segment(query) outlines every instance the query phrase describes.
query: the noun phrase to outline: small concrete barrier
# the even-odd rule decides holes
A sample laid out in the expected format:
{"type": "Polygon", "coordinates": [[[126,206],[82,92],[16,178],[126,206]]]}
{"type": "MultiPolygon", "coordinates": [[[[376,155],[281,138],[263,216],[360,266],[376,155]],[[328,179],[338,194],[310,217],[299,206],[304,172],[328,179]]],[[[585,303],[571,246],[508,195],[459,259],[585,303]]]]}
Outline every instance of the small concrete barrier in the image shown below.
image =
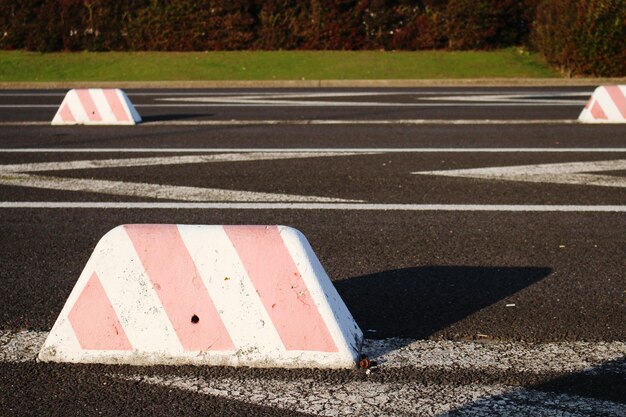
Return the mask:
{"type": "Polygon", "coordinates": [[[583,123],[626,123],[626,85],[614,85],[610,86],[601,86],[597,88],[581,113],[578,120],[583,123]]]}
{"type": "Polygon", "coordinates": [[[119,89],[72,89],[66,95],[55,116],[52,121],[52,125],[134,125],[142,120],[140,116],[124,92],[119,89]]]}
{"type": "Polygon", "coordinates": [[[61,312],[39,354],[40,361],[144,365],[161,364],[180,364],[276,367],[351,368],[358,362],[363,335],[305,238],[298,230],[283,226],[212,226],[155,224],[117,226],[100,240],[61,312]]]}

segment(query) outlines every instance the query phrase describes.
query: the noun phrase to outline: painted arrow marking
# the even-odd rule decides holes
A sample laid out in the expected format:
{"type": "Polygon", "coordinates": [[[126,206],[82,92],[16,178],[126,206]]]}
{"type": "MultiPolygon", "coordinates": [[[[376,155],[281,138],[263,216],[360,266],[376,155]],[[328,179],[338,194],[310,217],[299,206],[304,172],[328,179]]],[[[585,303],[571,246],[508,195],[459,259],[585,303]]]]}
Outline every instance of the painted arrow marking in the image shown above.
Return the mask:
{"type": "Polygon", "coordinates": [[[87,169],[137,167],[226,162],[237,162],[303,158],[356,155],[353,153],[306,152],[249,152],[247,153],[230,153],[206,155],[193,155],[96,160],[87,160],[0,165],[0,185],[16,186],[57,190],[108,194],[159,199],[189,201],[240,202],[358,202],[358,201],[337,198],[221,189],[171,185],[139,183],[105,180],[56,177],[45,175],[35,175],[31,173],[87,169]]]}
{"type": "Polygon", "coordinates": [[[490,95],[486,94],[478,95],[454,95],[430,97],[424,97],[423,100],[438,101],[447,101],[472,102],[495,103],[514,103],[537,104],[566,105],[575,106],[584,105],[590,92],[575,92],[571,93],[547,92],[545,93],[539,93],[531,94],[527,93],[513,94],[496,94],[490,95]],[[568,97],[581,98],[577,100],[568,99],[568,97]]]}
{"type": "Polygon", "coordinates": [[[567,184],[610,187],[626,188],[626,177],[592,174],[592,172],[601,172],[626,170],[626,159],[619,160],[561,163],[530,165],[497,167],[451,170],[425,171],[412,172],[412,174],[470,178],[490,180],[520,181],[525,182],[567,184]]]}
{"type": "MultiPolygon", "coordinates": [[[[583,106],[590,93],[560,93],[554,92],[529,94],[525,93],[513,94],[479,94],[469,95],[461,93],[456,94],[430,96],[433,92],[349,92],[345,93],[337,92],[329,92],[327,93],[285,93],[275,94],[235,95],[186,96],[162,98],[157,98],[156,101],[190,103],[210,105],[233,106],[241,105],[250,106],[285,106],[308,107],[322,106],[327,107],[342,106],[365,107],[426,107],[449,106],[470,106],[535,105],[542,106],[546,105],[583,106]],[[391,96],[408,96],[427,101],[422,103],[395,101],[391,102],[379,101],[357,101],[353,98],[391,96]],[[566,99],[572,97],[585,97],[579,101],[566,99]],[[345,98],[354,100],[343,101],[334,100],[338,98],[345,98]],[[436,103],[436,101],[446,101],[446,103],[436,103]]],[[[137,105],[143,107],[153,107],[157,105],[137,105]]]]}

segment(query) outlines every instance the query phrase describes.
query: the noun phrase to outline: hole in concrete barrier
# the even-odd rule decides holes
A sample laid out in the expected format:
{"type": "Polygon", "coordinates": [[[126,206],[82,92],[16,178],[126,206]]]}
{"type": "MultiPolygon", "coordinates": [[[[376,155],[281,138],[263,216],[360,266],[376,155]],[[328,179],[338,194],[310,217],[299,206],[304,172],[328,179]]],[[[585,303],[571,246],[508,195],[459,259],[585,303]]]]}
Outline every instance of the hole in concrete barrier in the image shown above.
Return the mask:
{"type": "Polygon", "coordinates": [[[199,318],[198,316],[194,314],[191,318],[191,322],[194,324],[198,323],[199,322],[199,318]]]}

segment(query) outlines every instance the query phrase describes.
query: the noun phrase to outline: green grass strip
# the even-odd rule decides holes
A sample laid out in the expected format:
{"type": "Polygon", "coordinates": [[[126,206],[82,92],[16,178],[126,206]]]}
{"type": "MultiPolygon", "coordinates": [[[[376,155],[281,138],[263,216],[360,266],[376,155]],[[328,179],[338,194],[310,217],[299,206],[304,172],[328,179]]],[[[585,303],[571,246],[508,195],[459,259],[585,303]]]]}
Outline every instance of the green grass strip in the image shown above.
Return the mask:
{"type": "Polygon", "coordinates": [[[37,53],[21,51],[0,51],[0,82],[60,82],[83,81],[202,81],[225,80],[304,80],[451,79],[474,78],[548,78],[560,76],[542,61],[539,56],[514,48],[493,51],[466,51],[460,52],[438,51],[396,52],[370,51],[245,51],[221,52],[121,52],[37,53]]]}

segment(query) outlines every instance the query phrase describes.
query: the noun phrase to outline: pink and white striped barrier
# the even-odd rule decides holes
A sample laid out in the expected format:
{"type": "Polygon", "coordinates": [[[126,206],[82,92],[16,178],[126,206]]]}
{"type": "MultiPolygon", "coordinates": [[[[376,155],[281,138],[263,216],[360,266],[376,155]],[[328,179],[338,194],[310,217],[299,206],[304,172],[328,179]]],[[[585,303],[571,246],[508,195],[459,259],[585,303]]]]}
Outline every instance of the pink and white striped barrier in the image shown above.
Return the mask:
{"type": "Polygon", "coordinates": [[[66,95],[60,107],[52,121],[52,125],[134,125],[142,121],[140,116],[124,92],[119,89],[72,89],[66,95]]]}
{"type": "Polygon", "coordinates": [[[581,113],[578,120],[584,123],[626,123],[626,85],[614,85],[610,86],[601,86],[597,88],[581,113]]]}
{"type": "Polygon", "coordinates": [[[335,289],[306,239],[298,230],[283,226],[125,225],[111,230],[100,240],[61,312],[39,354],[40,361],[146,365],[157,364],[189,364],[268,367],[300,367],[345,368],[355,367],[364,336],[335,289]]]}

